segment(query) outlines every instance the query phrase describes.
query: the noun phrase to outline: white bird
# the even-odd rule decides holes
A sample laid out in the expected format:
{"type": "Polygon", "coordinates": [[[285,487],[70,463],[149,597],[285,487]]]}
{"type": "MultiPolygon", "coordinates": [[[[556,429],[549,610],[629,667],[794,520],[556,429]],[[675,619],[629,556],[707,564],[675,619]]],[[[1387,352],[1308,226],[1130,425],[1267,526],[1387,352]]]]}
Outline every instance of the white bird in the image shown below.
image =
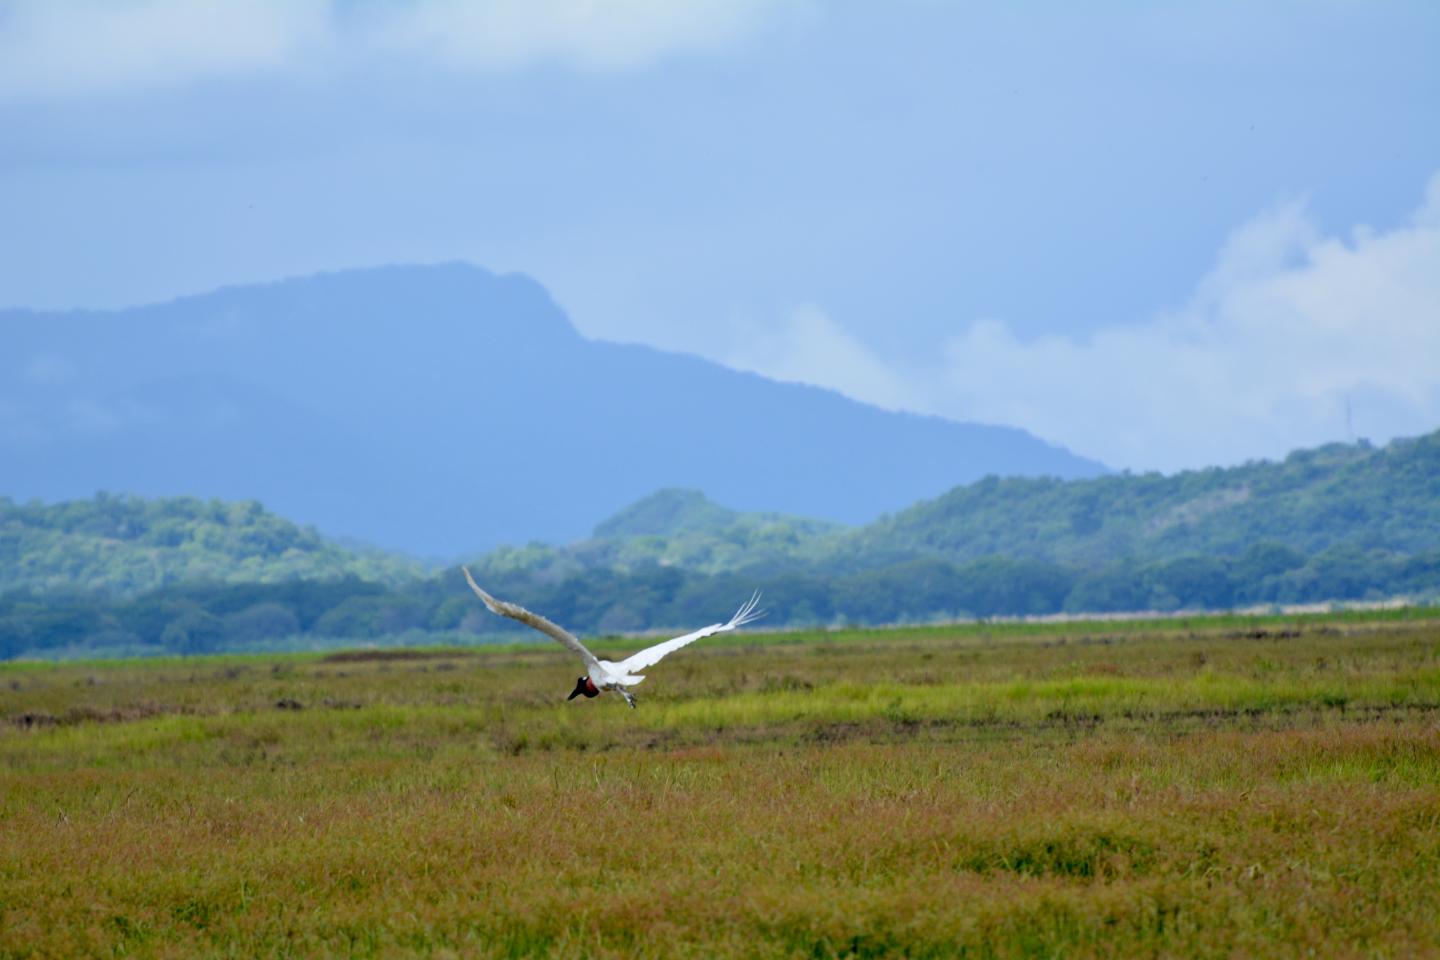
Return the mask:
{"type": "Polygon", "coordinates": [[[617,691],[633,709],[637,702],[626,688],[640,683],[645,677],[634,672],[653,665],[672,652],[700,639],[746,625],[764,615],[755,609],[760,597],[758,590],[727,622],[713,624],[688,634],[653,645],[618,663],[598,659],[571,633],[546,618],[514,604],[498,600],[479,587],[467,567],[461,567],[470,587],[491,612],[514,619],[548,635],[577,654],[585,665],[587,673],[577,679],[577,684],[566,700],[582,695],[592,698],[607,690],[617,691]]]}

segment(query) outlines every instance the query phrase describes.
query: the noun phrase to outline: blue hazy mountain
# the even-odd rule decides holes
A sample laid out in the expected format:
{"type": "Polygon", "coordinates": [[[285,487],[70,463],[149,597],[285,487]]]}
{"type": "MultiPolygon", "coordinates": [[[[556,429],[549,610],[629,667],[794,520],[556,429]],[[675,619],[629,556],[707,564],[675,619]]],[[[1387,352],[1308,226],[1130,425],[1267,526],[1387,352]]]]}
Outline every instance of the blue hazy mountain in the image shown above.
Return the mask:
{"type": "Polygon", "coordinates": [[[423,554],[447,556],[509,542],[575,540],[595,522],[659,487],[697,487],[740,510],[792,513],[856,525],[990,474],[1074,478],[1100,475],[1105,468],[1018,430],[882,411],[826,390],[771,381],[689,356],[584,339],[534,280],[451,264],[353,271],[244,287],[114,312],[0,312],[0,495],[51,500],[88,497],[97,491],[252,500],[322,531],[423,554]]]}

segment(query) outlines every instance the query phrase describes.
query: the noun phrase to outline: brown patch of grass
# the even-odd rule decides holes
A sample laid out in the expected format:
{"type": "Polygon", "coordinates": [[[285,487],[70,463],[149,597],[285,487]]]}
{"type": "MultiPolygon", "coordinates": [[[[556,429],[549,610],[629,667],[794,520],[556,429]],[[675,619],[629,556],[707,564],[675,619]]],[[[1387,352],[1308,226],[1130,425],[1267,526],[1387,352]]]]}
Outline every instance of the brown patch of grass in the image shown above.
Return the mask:
{"type": "Polygon", "coordinates": [[[181,707],[157,703],[143,702],[120,707],[100,707],[84,704],[73,706],[58,715],[42,712],[25,712],[10,718],[12,724],[23,729],[40,728],[52,726],[68,726],[87,723],[124,723],[158,716],[183,714],[193,712],[181,707]]]}

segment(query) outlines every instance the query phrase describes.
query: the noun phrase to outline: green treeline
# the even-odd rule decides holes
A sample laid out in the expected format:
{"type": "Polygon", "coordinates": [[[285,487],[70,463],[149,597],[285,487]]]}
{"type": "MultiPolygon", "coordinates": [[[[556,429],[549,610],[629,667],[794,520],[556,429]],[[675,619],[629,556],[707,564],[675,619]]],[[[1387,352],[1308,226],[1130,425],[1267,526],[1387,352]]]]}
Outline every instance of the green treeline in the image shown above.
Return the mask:
{"type": "MultiPolygon", "coordinates": [[[[1440,578],[1440,551],[1408,557],[1342,545],[1308,559],[1280,545],[1258,544],[1235,559],[1187,557],[1141,565],[1125,562],[1092,572],[1045,561],[990,558],[963,564],[927,558],[849,574],[794,572],[760,576],[745,572],[710,574],[658,566],[624,572],[604,568],[581,571],[556,581],[522,572],[487,577],[487,588],[587,635],[672,627],[679,631],[725,618],[754,588],[763,588],[768,625],[876,624],[1004,615],[1210,608],[1374,598],[1401,593],[1434,597],[1440,578]]],[[[191,653],[308,646],[324,640],[369,641],[408,638],[416,642],[534,639],[512,622],[489,614],[468,591],[457,569],[432,578],[389,587],[354,577],[272,583],[176,585],[124,599],[95,593],[39,594],[23,591],[0,596],[0,659],[68,650],[191,653]]]]}

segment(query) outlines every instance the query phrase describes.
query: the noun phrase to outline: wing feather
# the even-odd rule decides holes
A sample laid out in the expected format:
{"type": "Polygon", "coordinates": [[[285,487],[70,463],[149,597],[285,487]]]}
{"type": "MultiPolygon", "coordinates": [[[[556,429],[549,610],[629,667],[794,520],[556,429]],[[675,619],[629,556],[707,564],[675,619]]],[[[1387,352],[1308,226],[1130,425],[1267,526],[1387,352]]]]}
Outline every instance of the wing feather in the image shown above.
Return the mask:
{"type": "Polygon", "coordinates": [[[756,610],[760,597],[758,590],[746,603],[741,606],[728,622],[713,624],[688,634],[665,641],[640,651],[618,665],[624,673],[629,674],[654,664],[670,653],[698,640],[718,633],[730,631],[754,621],[765,614],[756,610]]]}
{"type": "Polygon", "coordinates": [[[579,655],[588,667],[600,668],[598,660],[581,642],[577,637],[553,622],[518,605],[498,600],[479,587],[467,567],[462,567],[465,577],[470,587],[491,612],[513,619],[546,634],[579,655]]]}

